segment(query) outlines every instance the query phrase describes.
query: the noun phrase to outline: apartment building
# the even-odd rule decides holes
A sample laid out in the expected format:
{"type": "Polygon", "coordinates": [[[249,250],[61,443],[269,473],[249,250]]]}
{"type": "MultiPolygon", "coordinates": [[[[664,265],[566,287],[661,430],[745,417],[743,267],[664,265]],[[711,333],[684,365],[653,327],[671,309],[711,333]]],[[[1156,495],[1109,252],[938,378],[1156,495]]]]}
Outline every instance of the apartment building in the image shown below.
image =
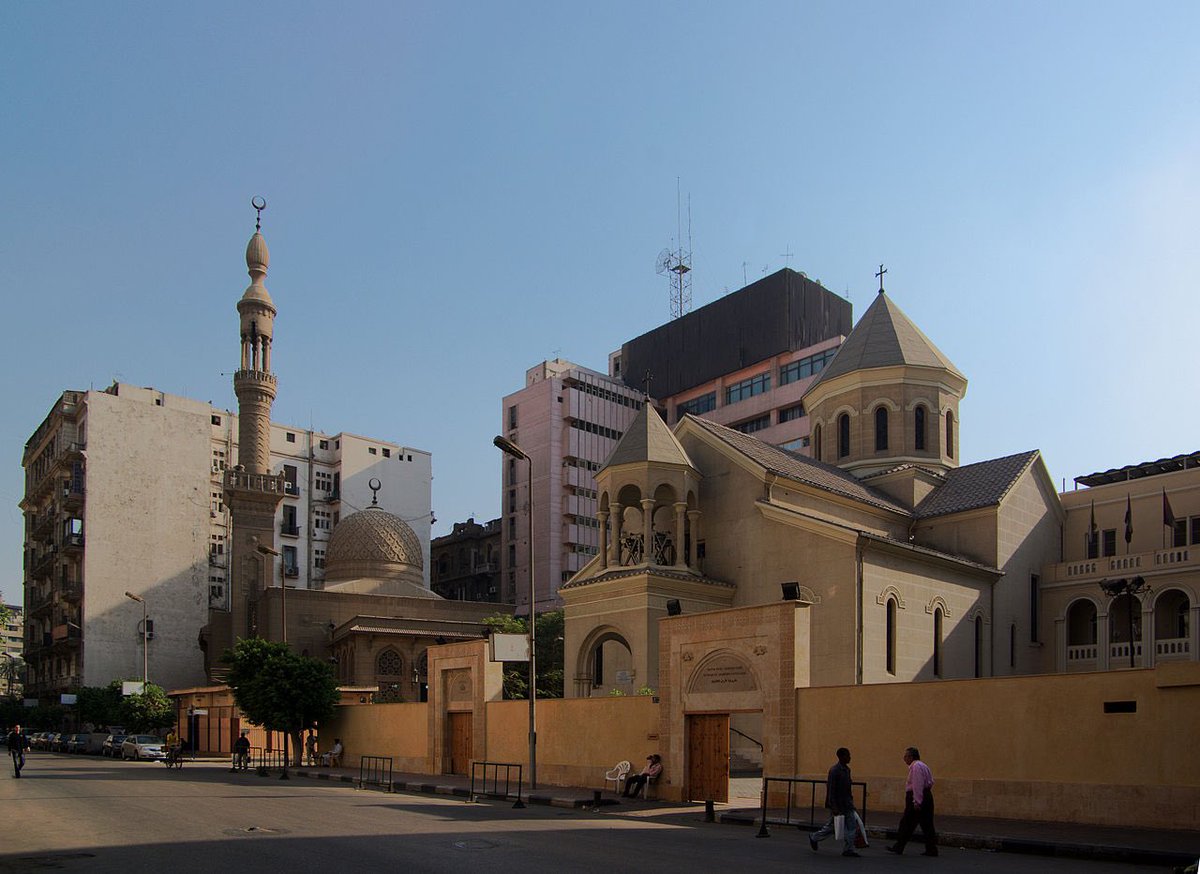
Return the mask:
{"type": "MultiPolygon", "coordinates": [[[[224,472],[238,465],[238,416],[211,404],[121,382],[102,391],[65,391],[25,445],[25,578],[27,693],[46,698],[82,685],[105,685],[113,679],[141,678],[143,667],[142,606],[125,592],[146,600],[149,680],[169,688],[203,684],[206,673],[197,638],[211,610],[230,610],[229,567],[231,520],[223,483],[224,472]]],[[[428,556],[431,527],[431,455],[422,450],[346,433],[328,434],[271,422],[269,438],[271,471],[285,480],[285,492],[275,515],[281,572],[290,588],[323,588],[326,541],[339,518],[372,503],[371,481],[378,480],[380,505],[409,523],[428,556]]]]}
{"type": "MultiPolygon", "coordinates": [[[[530,455],[532,468],[533,533],[536,609],[541,612],[559,606],[558,588],[599,551],[595,474],[644,403],[642,394],[620,381],[562,359],[553,359],[528,369],[523,389],[503,398],[501,433],[530,455]]],[[[502,461],[501,601],[517,605],[517,613],[528,611],[529,512],[530,471],[525,462],[504,454],[502,461]]]]}
{"type": "Polygon", "coordinates": [[[24,612],[22,607],[14,605],[5,605],[10,613],[8,620],[0,625],[0,695],[4,696],[21,695],[23,690],[22,679],[24,671],[23,662],[24,612]]]}
{"type": "Polygon", "coordinates": [[[500,584],[501,521],[498,517],[482,525],[470,518],[465,522],[454,523],[450,533],[434,539],[430,547],[431,586],[433,591],[445,598],[455,600],[485,602],[500,602],[500,584]]]}

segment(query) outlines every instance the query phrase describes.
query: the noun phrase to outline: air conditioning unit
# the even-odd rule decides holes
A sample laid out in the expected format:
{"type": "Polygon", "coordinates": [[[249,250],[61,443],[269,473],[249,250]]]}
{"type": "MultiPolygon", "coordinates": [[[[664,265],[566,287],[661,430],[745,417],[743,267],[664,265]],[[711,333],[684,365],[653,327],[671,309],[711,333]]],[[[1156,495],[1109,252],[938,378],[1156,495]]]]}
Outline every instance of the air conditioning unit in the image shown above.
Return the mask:
{"type": "Polygon", "coordinates": [[[498,589],[494,586],[488,588],[488,594],[496,594],[497,590],[498,589]]]}

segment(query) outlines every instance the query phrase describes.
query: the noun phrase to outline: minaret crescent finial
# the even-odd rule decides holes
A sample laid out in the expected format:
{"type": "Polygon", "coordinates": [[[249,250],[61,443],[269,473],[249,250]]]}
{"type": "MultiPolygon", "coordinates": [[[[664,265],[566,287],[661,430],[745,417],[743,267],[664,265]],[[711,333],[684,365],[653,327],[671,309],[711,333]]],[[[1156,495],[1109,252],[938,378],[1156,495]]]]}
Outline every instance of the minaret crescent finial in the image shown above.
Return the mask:
{"type": "Polygon", "coordinates": [[[261,213],[267,206],[265,199],[260,196],[254,196],[251,200],[252,207],[256,210],[256,232],[259,232],[261,228],[261,213]]]}
{"type": "Polygon", "coordinates": [[[376,478],[372,478],[368,484],[373,493],[372,500],[372,506],[377,506],[377,492],[381,489],[382,485],[381,481],[376,478]]]}

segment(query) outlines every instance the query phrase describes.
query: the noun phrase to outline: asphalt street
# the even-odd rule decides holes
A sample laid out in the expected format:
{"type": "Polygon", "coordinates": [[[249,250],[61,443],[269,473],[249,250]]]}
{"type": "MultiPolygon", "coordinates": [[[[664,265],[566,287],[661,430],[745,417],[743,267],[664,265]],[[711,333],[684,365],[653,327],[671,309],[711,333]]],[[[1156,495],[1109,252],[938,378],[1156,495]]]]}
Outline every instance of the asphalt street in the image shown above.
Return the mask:
{"type": "Polygon", "coordinates": [[[342,872],[401,868],[407,874],[451,871],[608,872],[625,869],[660,872],[755,871],[847,871],[907,872],[942,871],[1122,874],[1164,870],[1112,863],[1006,855],[983,851],[945,849],[938,859],[921,858],[918,846],[899,859],[872,845],[858,859],[842,858],[830,839],[812,854],[805,834],[793,829],[773,828],[771,838],[756,838],[753,827],[705,823],[695,808],[660,807],[652,810],[575,810],[535,805],[519,810],[504,802],[469,803],[459,798],[359,790],[342,783],[230,773],[224,765],[190,763],[178,772],[162,765],[33,752],[21,780],[6,770],[0,778],[0,872],[25,871],[141,872],[342,872]]]}

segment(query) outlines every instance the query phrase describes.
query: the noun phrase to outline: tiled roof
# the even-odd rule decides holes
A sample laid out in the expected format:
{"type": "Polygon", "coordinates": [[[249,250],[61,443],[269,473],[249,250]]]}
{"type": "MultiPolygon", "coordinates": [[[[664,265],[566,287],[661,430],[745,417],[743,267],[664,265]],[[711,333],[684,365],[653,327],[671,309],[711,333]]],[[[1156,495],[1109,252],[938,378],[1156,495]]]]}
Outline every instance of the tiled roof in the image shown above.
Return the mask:
{"type": "Polygon", "coordinates": [[[928,495],[917,507],[915,515],[919,518],[926,518],[995,505],[1001,501],[1018,479],[1039,455],[1038,449],[972,464],[949,470],[945,475],[945,483],[928,495]]]}
{"type": "Polygon", "coordinates": [[[634,462],[653,462],[693,466],[686,452],[651,404],[645,402],[603,466],[607,467],[634,462]]]}
{"type": "Polygon", "coordinates": [[[718,438],[772,473],[836,494],[907,516],[912,514],[910,509],[882,492],[868,486],[852,475],[834,466],[773,446],[755,438],[705,419],[689,415],[687,419],[718,438]]]}
{"type": "Polygon", "coordinates": [[[907,364],[947,369],[961,378],[961,374],[949,360],[900,309],[885,293],[879,293],[875,300],[855,326],[830,363],[822,372],[815,384],[853,371],[907,364]]]}

